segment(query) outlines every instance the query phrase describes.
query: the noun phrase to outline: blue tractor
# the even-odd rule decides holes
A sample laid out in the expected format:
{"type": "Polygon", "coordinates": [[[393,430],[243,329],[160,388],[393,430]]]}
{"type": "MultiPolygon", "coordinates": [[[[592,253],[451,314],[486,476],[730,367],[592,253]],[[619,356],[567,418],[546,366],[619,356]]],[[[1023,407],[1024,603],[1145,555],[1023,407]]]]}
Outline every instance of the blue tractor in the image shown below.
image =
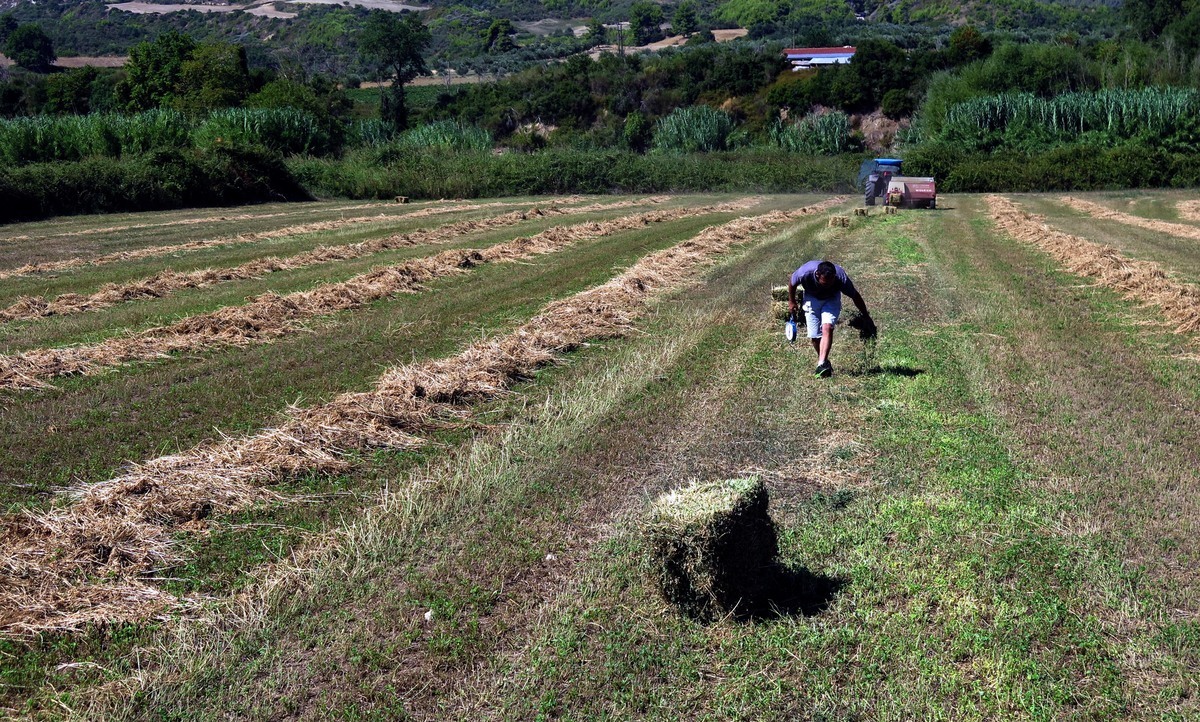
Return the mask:
{"type": "Polygon", "coordinates": [[[865,206],[876,206],[876,198],[883,197],[888,191],[892,176],[902,176],[902,160],[891,158],[878,158],[865,161],[860,167],[858,178],[858,186],[863,189],[865,206]]]}

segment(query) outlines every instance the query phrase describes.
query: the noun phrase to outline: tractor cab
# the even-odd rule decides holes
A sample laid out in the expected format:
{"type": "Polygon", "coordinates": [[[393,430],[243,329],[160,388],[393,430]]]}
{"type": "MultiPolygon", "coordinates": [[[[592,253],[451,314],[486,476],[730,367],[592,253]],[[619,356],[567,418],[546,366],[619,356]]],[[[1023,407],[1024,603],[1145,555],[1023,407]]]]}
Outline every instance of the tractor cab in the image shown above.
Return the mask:
{"type": "Polygon", "coordinates": [[[902,160],[891,158],[877,158],[864,162],[860,167],[858,178],[858,186],[863,189],[865,205],[872,206],[876,204],[876,198],[882,197],[887,191],[892,177],[902,175],[902,160]]]}

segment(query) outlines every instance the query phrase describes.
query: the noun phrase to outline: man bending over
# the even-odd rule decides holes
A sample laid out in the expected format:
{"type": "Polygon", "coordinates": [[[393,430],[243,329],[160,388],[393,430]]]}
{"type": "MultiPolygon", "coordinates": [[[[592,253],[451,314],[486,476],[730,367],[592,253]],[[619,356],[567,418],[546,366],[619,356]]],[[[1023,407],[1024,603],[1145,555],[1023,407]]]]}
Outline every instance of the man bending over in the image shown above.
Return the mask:
{"type": "Polygon", "coordinates": [[[842,294],[848,296],[855,304],[869,327],[873,327],[865,302],[842,267],[828,261],[811,260],[803,265],[793,273],[788,284],[789,310],[794,315],[797,309],[796,288],[801,287],[803,291],[802,306],[807,323],[808,335],[818,356],[818,364],[814,373],[820,377],[832,376],[833,369],[829,359],[835,325],[841,312],[842,294]]]}

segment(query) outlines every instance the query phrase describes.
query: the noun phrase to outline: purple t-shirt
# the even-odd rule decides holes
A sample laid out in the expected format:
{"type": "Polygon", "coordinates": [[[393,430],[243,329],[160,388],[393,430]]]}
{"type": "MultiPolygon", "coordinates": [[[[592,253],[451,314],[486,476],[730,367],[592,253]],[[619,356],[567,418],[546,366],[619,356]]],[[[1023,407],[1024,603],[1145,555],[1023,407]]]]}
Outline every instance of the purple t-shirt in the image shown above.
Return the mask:
{"type": "Polygon", "coordinates": [[[791,285],[802,288],[805,294],[818,299],[828,299],[833,298],[840,293],[853,297],[858,295],[857,291],[848,275],[840,265],[834,264],[836,280],[833,284],[824,288],[819,286],[815,277],[815,273],[821,261],[814,260],[806,263],[794,272],[791,277],[791,285]]]}

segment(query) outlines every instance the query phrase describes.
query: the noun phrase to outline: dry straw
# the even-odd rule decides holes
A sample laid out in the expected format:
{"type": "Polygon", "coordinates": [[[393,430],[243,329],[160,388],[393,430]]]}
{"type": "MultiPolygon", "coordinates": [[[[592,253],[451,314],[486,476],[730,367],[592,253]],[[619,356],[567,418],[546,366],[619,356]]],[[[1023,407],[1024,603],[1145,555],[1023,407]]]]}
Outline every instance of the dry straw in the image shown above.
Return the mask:
{"type": "MultiPolygon", "coordinates": [[[[51,299],[34,296],[21,297],[6,309],[0,309],[0,322],[23,321],[95,310],[139,300],[161,298],[183,289],[204,288],[226,282],[256,278],[275,272],[294,270],[318,264],[355,259],[393,249],[418,245],[437,245],[453,241],[465,234],[510,226],[534,218],[549,215],[564,215],[625,208],[636,200],[563,209],[554,204],[545,210],[535,207],[528,211],[515,211],[484,219],[459,221],[440,226],[358,243],[324,246],[287,258],[265,257],[234,267],[183,272],[164,270],[150,277],[122,283],[111,283],[88,295],[72,293],[63,294],[51,299]]],[[[649,198],[646,203],[660,203],[662,198],[649,198]]]]}
{"type": "MultiPolygon", "coordinates": [[[[31,240],[42,241],[54,239],[73,238],[138,230],[196,225],[218,222],[232,222],[283,217],[294,217],[319,213],[334,213],[356,210],[387,207],[392,204],[374,203],[332,207],[307,208],[276,213],[267,213],[221,214],[164,222],[132,224],[120,226],[111,226],[37,235],[27,234],[0,239],[0,243],[12,243],[31,240]]],[[[433,209],[421,209],[427,211],[433,209]]]]}
{"type": "Polygon", "coordinates": [[[999,196],[987,196],[987,201],[992,217],[998,227],[1018,239],[1041,248],[1073,273],[1099,279],[1101,283],[1120,291],[1128,298],[1159,306],[1166,320],[1175,326],[1175,333],[1193,333],[1200,330],[1200,287],[1171,279],[1158,263],[1124,258],[1116,249],[1059,231],[1046,224],[1044,216],[1028,213],[1006,198],[999,196]]]}
{"type": "Polygon", "coordinates": [[[1200,200],[1183,200],[1176,205],[1180,216],[1186,220],[1193,221],[1200,221],[1200,200]]]}
{"type": "Polygon", "coordinates": [[[1060,198],[1060,202],[1075,210],[1099,219],[1115,221],[1124,224],[1143,228],[1180,237],[1200,240],[1200,228],[1189,225],[1145,218],[1114,210],[1097,203],[1067,196],[1060,198]]]}
{"type": "Polygon", "coordinates": [[[710,621],[756,606],[764,596],[778,552],[776,528],[768,513],[768,493],[762,479],[749,478],[697,483],[663,494],[654,503],[644,532],[648,554],[648,575],[664,599],[688,616],[710,621]]]}
{"type": "Polygon", "coordinates": [[[483,250],[453,250],[391,266],[377,268],[343,282],[328,284],[282,296],[269,291],[240,306],[230,306],[134,334],[115,337],[95,344],[34,350],[0,357],[0,389],[25,390],[49,387],[49,379],[66,375],[91,375],[120,364],[166,357],[173,353],[262,343],[299,330],[311,318],[360,307],[379,300],[406,293],[416,293],[432,280],[468,272],[470,268],[484,263],[513,261],[554,252],[578,242],[696,215],[739,210],[759,202],[755,198],[739,202],[693,208],[655,210],[612,220],[551,228],[534,236],[518,238],[483,250]]]}
{"type": "MultiPolygon", "coordinates": [[[[57,272],[77,268],[111,264],[215,247],[246,244],[299,235],[331,231],[358,224],[387,222],[399,218],[415,218],[455,212],[463,212],[509,205],[529,205],[504,202],[485,204],[462,204],[404,212],[318,222],[290,226],[261,232],[235,235],[130,251],[122,251],[91,258],[79,257],[35,264],[28,264],[11,270],[0,270],[0,280],[46,272],[57,272]]],[[[249,216],[249,219],[268,218],[278,214],[269,214],[261,216],[249,216]]],[[[212,219],[198,219],[186,222],[207,222],[212,219]]],[[[377,203],[362,208],[380,207],[377,203]]],[[[100,229],[106,233],[114,229],[100,229]]]]}
{"type": "Polygon", "coordinates": [[[474,343],[455,357],[396,367],[385,372],[370,393],[346,393],[317,408],[290,409],[282,425],[249,437],[220,439],[191,450],[134,466],[120,477],[74,490],[70,503],[4,520],[0,540],[0,631],[13,636],[54,629],[71,630],[88,623],[147,618],[179,603],[153,586],[154,576],[181,559],[170,536],[216,513],[233,511],[277,496],[266,486],[290,475],[345,469],[351,452],[375,447],[410,448],[424,443],[419,435],[466,417],[474,403],[496,396],[563,353],[591,340],[627,335],[652,296],[683,286],[705,265],[724,252],[777,225],[843,201],[837,197],[808,208],[741,218],[706,229],[693,238],[648,256],[609,282],[548,305],[540,314],[504,337],[474,343]]]}

